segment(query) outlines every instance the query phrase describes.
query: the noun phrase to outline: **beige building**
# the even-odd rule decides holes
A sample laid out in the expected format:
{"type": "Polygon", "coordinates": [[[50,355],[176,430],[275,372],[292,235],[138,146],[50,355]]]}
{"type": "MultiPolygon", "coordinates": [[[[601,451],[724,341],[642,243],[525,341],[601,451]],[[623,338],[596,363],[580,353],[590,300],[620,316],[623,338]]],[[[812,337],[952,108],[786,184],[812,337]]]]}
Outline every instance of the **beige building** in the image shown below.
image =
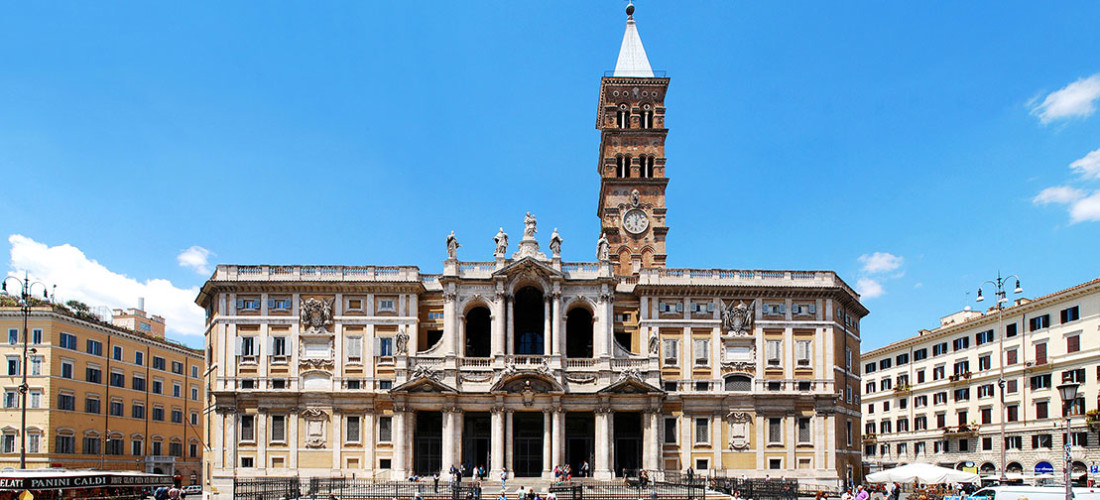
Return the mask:
{"type": "MultiPolygon", "coordinates": [[[[32,308],[28,321],[29,349],[27,408],[27,464],[28,468],[55,467],[145,471],[175,475],[184,485],[198,479],[202,455],[202,352],[159,338],[107,324],[90,315],[78,317],[61,306],[42,305],[32,308]]],[[[23,367],[23,313],[7,296],[0,310],[0,329],[7,334],[0,348],[5,364],[0,379],[5,393],[0,415],[0,467],[19,467],[22,400],[18,391],[23,367]]]]}
{"type": "Polygon", "coordinates": [[[483,465],[492,477],[551,477],[554,465],[569,464],[577,472],[586,461],[597,479],[645,470],[656,476],[693,467],[700,475],[720,471],[753,477],[785,477],[835,486],[845,477],[859,477],[859,320],[867,314],[856,293],[831,271],[666,269],[665,160],[664,96],[669,80],[651,70],[633,20],[629,18],[615,73],[601,80],[596,126],[601,132],[599,231],[594,262],[563,262],[557,231],[539,241],[536,217],[527,214],[517,251],[510,249],[506,233],[489,231],[462,248],[482,256],[480,261],[460,260],[457,238],[451,234],[441,272],[428,274],[416,267],[220,265],[196,300],[207,312],[207,440],[213,451],[205,455],[205,479],[216,494],[229,494],[234,479],[261,476],[351,476],[395,479],[447,470],[453,464],[483,465]]]}
{"type": "Polygon", "coordinates": [[[1011,300],[1000,316],[995,308],[983,312],[965,311],[942,318],[940,328],[922,331],[916,336],[863,354],[863,383],[864,459],[871,471],[911,462],[933,462],[947,467],[970,468],[984,475],[999,476],[1002,469],[1001,452],[1005,446],[1005,471],[1011,474],[1062,473],[1066,415],[1072,417],[1069,437],[1076,476],[1100,459],[1096,413],[1100,375],[1100,280],[1095,280],[1032,300],[1011,300]],[[1076,401],[1063,402],[1056,387],[1065,381],[1081,383],[1076,401]]]}

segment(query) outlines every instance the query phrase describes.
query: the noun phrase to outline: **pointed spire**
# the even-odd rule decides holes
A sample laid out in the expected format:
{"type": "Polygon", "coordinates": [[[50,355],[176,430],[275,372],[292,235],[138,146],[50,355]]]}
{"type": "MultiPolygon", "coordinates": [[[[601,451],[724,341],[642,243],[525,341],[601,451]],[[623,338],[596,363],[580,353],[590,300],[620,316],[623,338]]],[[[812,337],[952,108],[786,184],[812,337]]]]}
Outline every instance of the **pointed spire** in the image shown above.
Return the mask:
{"type": "Polygon", "coordinates": [[[634,7],[631,2],[627,7],[626,12],[628,16],[623,40],[613,76],[618,77],[642,77],[651,78],[655,76],[652,70],[633,18],[634,7]]]}

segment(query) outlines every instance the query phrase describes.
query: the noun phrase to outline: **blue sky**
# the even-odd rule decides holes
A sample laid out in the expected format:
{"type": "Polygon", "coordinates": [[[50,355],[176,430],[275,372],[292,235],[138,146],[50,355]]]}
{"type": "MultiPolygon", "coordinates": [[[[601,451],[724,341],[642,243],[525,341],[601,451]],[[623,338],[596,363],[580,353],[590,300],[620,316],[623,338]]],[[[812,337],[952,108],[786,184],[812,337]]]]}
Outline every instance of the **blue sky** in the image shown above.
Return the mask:
{"type": "MultiPolygon", "coordinates": [[[[5,173],[0,232],[7,239],[9,269],[27,269],[58,286],[58,296],[114,307],[133,305],[143,295],[149,311],[167,316],[172,337],[200,346],[201,318],[189,302],[214,264],[405,264],[440,272],[446,233],[457,232],[463,260],[489,260],[498,226],[517,236],[526,210],[537,215],[543,239],[557,226],[567,261],[595,259],[598,132],[594,128],[599,77],[614,66],[623,31],[625,1],[552,2],[186,2],[4,2],[0,25],[0,169],[5,173]]],[[[1100,245],[1100,57],[1096,2],[642,2],[635,14],[652,66],[668,72],[669,267],[833,270],[862,291],[871,315],[863,322],[864,348],[877,347],[938,324],[939,317],[961,309],[980,283],[1000,271],[1021,275],[1027,297],[1046,294],[1099,276],[1095,252],[1100,245]]]]}

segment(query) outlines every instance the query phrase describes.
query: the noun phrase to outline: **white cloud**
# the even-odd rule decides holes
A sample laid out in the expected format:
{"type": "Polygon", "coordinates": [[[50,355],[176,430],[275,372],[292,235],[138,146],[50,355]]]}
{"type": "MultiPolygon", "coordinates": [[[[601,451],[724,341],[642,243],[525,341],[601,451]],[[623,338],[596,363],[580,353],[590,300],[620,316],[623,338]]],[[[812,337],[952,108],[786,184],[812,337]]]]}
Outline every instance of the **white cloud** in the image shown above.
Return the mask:
{"type": "Polygon", "coordinates": [[[182,252],[176,257],[180,266],[190,268],[200,275],[208,275],[212,272],[209,267],[208,258],[211,254],[210,251],[200,246],[192,246],[182,252]]]}
{"type": "Polygon", "coordinates": [[[881,273],[893,271],[899,268],[905,260],[901,257],[885,252],[876,252],[870,255],[866,254],[862,255],[857,259],[863,264],[863,272],[871,274],[881,273]]]}
{"type": "Polygon", "coordinates": [[[857,291],[863,299],[869,299],[879,297],[885,294],[885,291],[882,285],[876,280],[869,278],[862,278],[857,281],[856,287],[857,291]]]}
{"type": "Polygon", "coordinates": [[[194,302],[199,288],[178,288],[166,279],[152,279],[142,282],[110,270],[96,261],[87,257],[80,249],[68,244],[49,246],[22,235],[14,234],[7,239],[11,245],[11,270],[26,270],[34,279],[50,285],[57,285],[56,291],[59,301],[78,300],[93,307],[102,306],[113,308],[136,307],[139,297],[146,298],[146,311],[165,317],[169,336],[192,346],[201,347],[203,342],[204,312],[194,302]]]}
{"type": "Polygon", "coordinates": [[[1089,179],[1100,178],[1100,148],[1089,153],[1084,157],[1076,160],[1069,166],[1085,179],[1089,179]]]}
{"type": "Polygon", "coordinates": [[[1072,203],[1070,207],[1070,216],[1073,223],[1088,221],[1100,221],[1100,191],[1096,191],[1090,196],[1083,198],[1072,203]]]}
{"type": "Polygon", "coordinates": [[[1055,120],[1074,117],[1087,117],[1095,112],[1095,103],[1100,97],[1100,74],[1096,74],[1089,77],[1080,79],[1046,96],[1041,103],[1032,106],[1031,114],[1037,116],[1043,124],[1047,124],[1055,120]]]}
{"type": "Polygon", "coordinates": [[[1087,193],[1079,189],[1067,186],[1056,186],[1044,189],[1033,199],[1033,203],[1043,205],[1055,203],[1056,204],[1065,204],[1072,203],[1080,199],[1085,197],[1087,193]]]}

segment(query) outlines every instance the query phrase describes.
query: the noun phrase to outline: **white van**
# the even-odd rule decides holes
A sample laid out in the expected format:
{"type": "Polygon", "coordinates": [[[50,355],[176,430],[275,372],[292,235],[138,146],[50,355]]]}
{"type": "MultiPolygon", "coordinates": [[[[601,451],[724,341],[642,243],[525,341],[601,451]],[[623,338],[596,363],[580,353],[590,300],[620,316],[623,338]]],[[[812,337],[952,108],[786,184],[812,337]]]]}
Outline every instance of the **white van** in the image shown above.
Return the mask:
{"type": "MultiPolygon", "coordinates": [[[[1010,485],[1008,486],[995,486],[983,488],[974,493],[971,497],[985,497],[991,500],[1065,500],[1065,486],[1016,486],[1010,485]]],[[[1073,487],[1074,500],[1100,500],[1100,488],[1073,487]]]]}

